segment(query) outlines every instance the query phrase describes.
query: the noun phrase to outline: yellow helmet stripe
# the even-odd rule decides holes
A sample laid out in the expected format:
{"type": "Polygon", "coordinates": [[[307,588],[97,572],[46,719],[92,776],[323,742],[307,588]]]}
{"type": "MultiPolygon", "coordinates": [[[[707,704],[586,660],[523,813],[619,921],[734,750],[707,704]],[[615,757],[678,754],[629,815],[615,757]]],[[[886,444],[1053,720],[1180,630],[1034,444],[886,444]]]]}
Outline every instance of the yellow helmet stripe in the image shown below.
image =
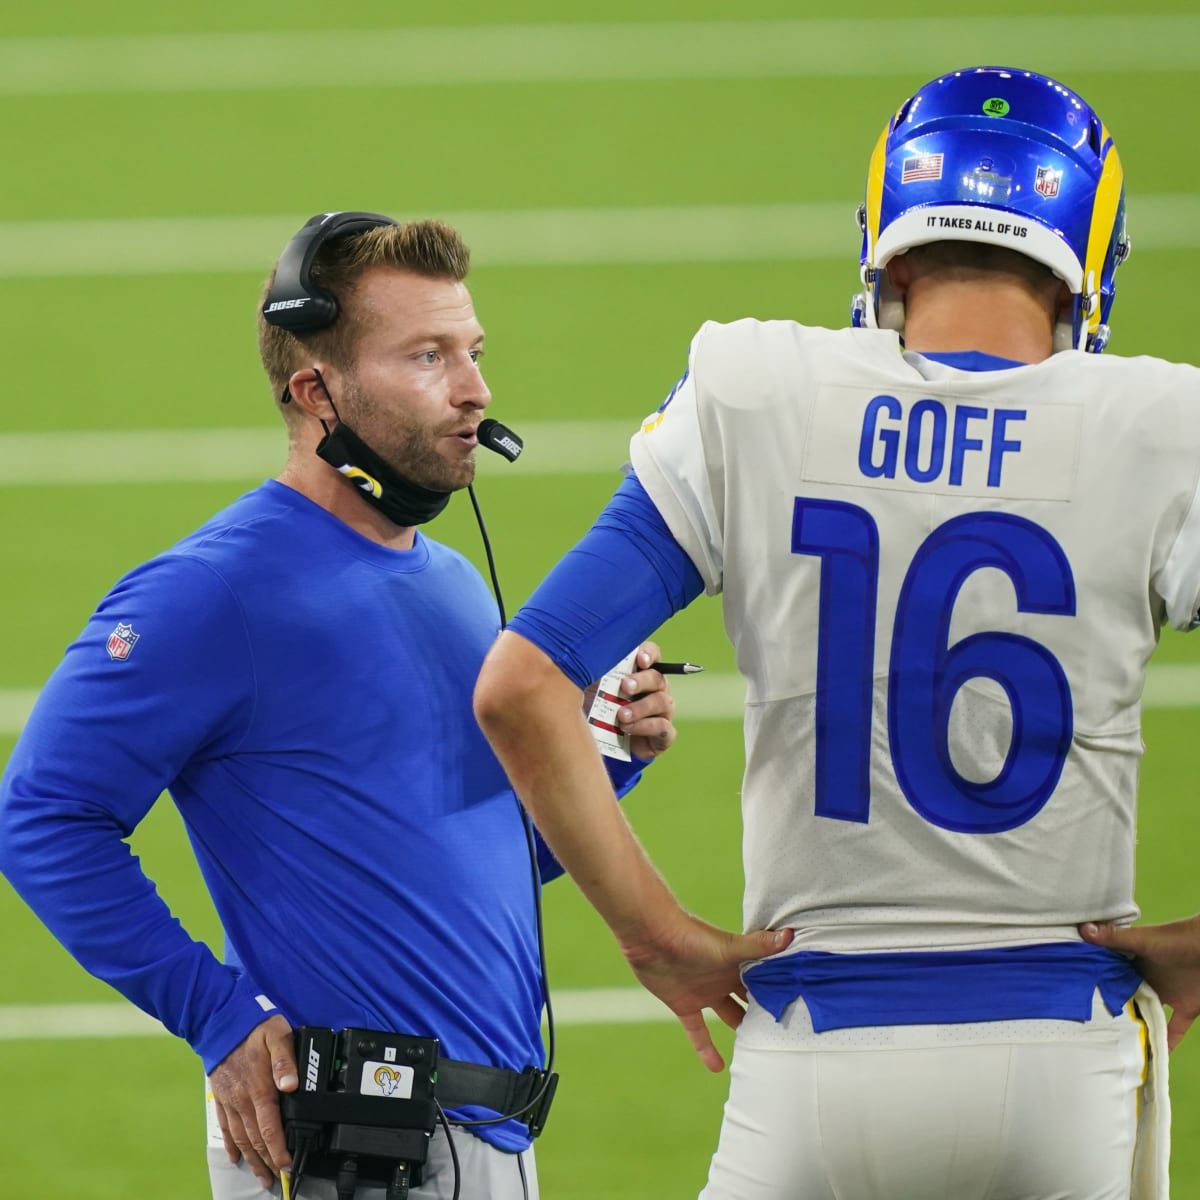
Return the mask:
{"type": "MultiPolygon", "coordinates": [[[[1101,177],[1097,186],[1084,266],[1084,287],[1091,278],[1095,289],[1099,289],[1106,254],[1112,237],[1123,188],[1123,170],[1115,147],[1107,128],[1101,126],[1101,145],[1107,147],[1101,177]]],[[[1101,322],[1098,305],[1089,318],[1089,332],[1095,332],[1101,322]]]]}
{"type": "Polygon", "coordinates": [[[892,123],[890,120],[879,137],[871,156],[868,170],[866,194],[867,248],[867,264],[874,266],[874,250],[879,237],[886,158],[886,146],[892,123]]]}

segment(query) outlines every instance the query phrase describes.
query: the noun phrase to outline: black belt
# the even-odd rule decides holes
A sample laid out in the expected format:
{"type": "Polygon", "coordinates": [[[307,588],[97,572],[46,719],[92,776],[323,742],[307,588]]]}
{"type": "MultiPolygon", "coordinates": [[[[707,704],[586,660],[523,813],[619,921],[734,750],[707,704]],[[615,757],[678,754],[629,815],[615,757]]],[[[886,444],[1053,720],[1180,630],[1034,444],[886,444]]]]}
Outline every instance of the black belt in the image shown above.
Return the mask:
{"type": "Polygon", "coordinates": [[[531,1136],[537,1137],[544,1127],[558,1083],[558,1076],[532,1067],[520,1072],[468,1062],[440,1058],[437,1067],[436,1098],[444,1110],[471,1105],[489,1108],[500,1114],[511,1114],[528,1125],[531,1136]]]}

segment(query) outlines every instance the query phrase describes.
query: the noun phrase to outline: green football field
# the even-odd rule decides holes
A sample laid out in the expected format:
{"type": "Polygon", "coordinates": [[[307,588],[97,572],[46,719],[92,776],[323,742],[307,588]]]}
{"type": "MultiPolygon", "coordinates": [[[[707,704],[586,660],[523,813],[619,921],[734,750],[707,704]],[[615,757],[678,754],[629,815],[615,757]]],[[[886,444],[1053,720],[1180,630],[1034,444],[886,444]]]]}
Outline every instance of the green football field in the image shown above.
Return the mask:
{"type": "MultiPolygon", "coordinates": [[[[0,312],[4,333],[5,424],[0,436],[0,518],[6,567],[0,597],[0,756],[8,752],[34,694],[110,583],[282,465],[284,440],[255,356],[254,313],[259,285],[285,240],[313,212],[348,208],[454,219],[476,251],[472,288],[486,330],[494,414],[527,436],[520,464],[489,463],[478,484],[510,612],[583,529],[615,485],[624,439],[680,374],[691,335],[703,320],[749,316],[843,325],[857,280],[857,205],[869,150],[889,113],[924,79],[956,66],[1013,61],[1063,78],[1105,115],[1126,164],[1133,257],[1120,274],[1112,351],[1195,360],[1194,281],[1200,270],[1200,199],[1190,125],[1200,93],[1200,21],[1195,0],[1160,0],[1134,16],[1127,3],[1020,0],[985,10],[919,0],[904,8],[863,0],[851,10],[766,0],[614,0],[585,8],[538,0],[496,6],[468,0],[444,11],[377,0],[345,8],[303,0],[284,5],[213,0],[204,5],[7,4],[0,30],[0,115],[6,134],[0,209],[0,312]]],[[[169,1038],[105,1031],[117,995],[78,969],[0,881],[1,1198],[205,1197],[201,1070],[188,1047],[169,1038]]],[[[727,1079],[706,1074],[671,1022],[628,1018],[621,992],[598,1014],[574,1002],[633,983],[606,933],[567,880],[546,892],[551,988],[563,998],[559,1100],[537,1157],[547,1199],[694,1197],[714,1144],[727,1079]]],[[[714,921],[737,925],[741,889],[738,803],[742,750],[717,602],[679,616],[660,636],[668,656],[704,662],[708,675],[678,682],[680,742],[628,804],[635,826],[687,904],[714,921]]],[[[1146,918],[1163,919],[1197,909],[1200,643],[1166,635],[1145,726],[1138,893],[1146,918]]],[[[150,875],[188,929],[218,947],[220,938],[175,813],[165,799],[133,839],[150,875]]],[[[1175,1198],[1200,1200],[1200,1034],[1173,1056],[1175,1198]]],[[[483,563],[468,503],[460,497],[431,531],[483,563]]]]}

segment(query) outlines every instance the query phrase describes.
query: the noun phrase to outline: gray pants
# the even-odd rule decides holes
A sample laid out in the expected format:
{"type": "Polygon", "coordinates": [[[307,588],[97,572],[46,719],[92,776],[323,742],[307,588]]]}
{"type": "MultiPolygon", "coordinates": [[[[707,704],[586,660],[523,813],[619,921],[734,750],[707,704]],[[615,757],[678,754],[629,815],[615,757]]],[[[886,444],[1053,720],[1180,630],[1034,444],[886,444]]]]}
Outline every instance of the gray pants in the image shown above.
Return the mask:
{"type": "MultiPolygon", "coordinates": [[[[533,1149],[518,1155],[502,1152],[466,1130],[450,1126],[460,1169],[460,1200],[538,1200],[539,1195],[533,1149]]],[[[207,1152],[213,1200],[264,1200],[269,1197],[281,1200],[283,1193],[279,1183],[270,1191],[264,1191],[244,1163],[230,1164],[223,1148],[209,1144],[207,1152]]],[[[433,1134],[422,1186],[409,1192],[413,1200],[452,1200],[454,1181],[454,1170],[444,1131],[439,1127],[433,1134]]],[[[336,1200],[334,1181],[305,1177],[298,1200],[336,1200]]],[[[383,1200],[384,1188],[361,1186],[355,1200],[383,1200]]]]}

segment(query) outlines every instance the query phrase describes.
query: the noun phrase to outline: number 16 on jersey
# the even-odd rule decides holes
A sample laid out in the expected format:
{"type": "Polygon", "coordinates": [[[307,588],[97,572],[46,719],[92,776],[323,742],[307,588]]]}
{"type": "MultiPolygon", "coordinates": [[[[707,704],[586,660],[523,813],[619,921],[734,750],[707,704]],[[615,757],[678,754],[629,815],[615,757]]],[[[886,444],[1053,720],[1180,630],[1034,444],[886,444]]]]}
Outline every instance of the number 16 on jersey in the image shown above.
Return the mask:
{"type": "MultiPolygon", "coordinates": [[[[906,799],[923,818],[946,829],[973,834],[1004,832],[1028,821],[1046,804],[1061,774],[1072,737],[1073,713],[1069,683],[1061,664],[1047,648],[1029,637],[1002,631],[975,633],[949,646],[950,621],[959,592],[970,574],[986,566],[1004,572],[1012,583],[1018,611],[1073,616],[1076,610],[1074,578],[1062,548],[1046,529],[1020,516],[990,511],[954,517],[934,530],[919,547],[907,570],[897,603],[888,671],[887,722],[894,772],[906,799]],[[968,679],[990,678],[1006,692],[1012,715],[1012,737],[1006,760],[995,778],[979,784],[962,776],[950,761],[949,722],[955,696],[968,679]]],[[[820,559],[815,782],[817,816],[867,823],[870,816],[870,762],[880,544],[877,524],[865,509],[845,502],[795,499],[791,550],[820,559]]]]}

